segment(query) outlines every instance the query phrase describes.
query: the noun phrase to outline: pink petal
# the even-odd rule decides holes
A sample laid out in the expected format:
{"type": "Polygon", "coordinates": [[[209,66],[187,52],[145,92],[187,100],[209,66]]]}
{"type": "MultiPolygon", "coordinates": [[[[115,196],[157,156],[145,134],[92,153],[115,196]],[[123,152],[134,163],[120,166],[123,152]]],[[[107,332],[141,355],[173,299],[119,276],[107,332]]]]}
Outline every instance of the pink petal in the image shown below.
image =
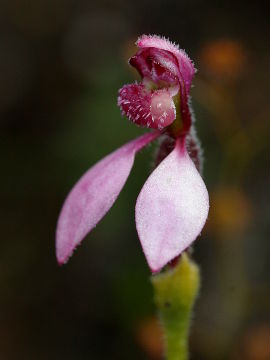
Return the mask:
{"type": "Polygon", "coordinates": [[[167,89],[156,90],[154,91],[147,90],[144,84],[130,84],[122,87],[119,91],[118,104],[120,106],[123,115],[127,115],[129,119],[138,125],[161,130],[172,123],[176,116],[175,106],[172,97],[167,89]]]}
{"type": "Polygon", "coordinates": [[[153,272],[157,272],[170,261],[176,257],[192,243],[200,233],[204,225],[208,215],[209,205],[208,192],[202,179],[186,150],[184,145],[177,140],[176,147],[160,164],[150,176],[144,185],[138,197],[136,205],[136,225],[138,233],[148,264],[153,272]]]}
{"type": "Polygon", "coordinates": [[[151,47],[159,49],[168,51],[174,54],[178,61],[179,65],[179,69],[185,84],[188,94],[190,89],[192,79],[194,75],[195,71],[194,65],[184,50],[178,48],[179,47],[168,40],[160,37],[156,35],[144,35],[138,39],[137,44],[138,48],[146,48],[151,47]]]}
{"type": "Polygon", "coordinates": [[[65,263],[72,254],[73,250],[79,245],[82,240],[98,223],[112,206],[124,185],[131,170],[136,152],[160,135],[157,131],[152,133],[148,133],[126,144],[100,161],[86,172],[73,188],[65,201],[58,220],[56,235],[56,253],[59,264],[65,263]]]}

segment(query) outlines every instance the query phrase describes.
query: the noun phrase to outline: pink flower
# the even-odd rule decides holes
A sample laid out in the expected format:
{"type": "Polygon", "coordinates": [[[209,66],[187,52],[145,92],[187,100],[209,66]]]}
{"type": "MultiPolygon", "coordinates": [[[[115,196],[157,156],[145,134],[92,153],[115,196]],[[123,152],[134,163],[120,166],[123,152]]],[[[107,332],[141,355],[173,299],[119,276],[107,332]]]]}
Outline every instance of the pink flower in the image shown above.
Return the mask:
{"type": "Polygon", "coordinates": [[[152,141],[162,135],[163,140],[157,159],[159,163],[147,180],[138,197],[136,205],[136,227],[145,256],[152,271],[156,272],[190,246],[200,233],[205,223],[209,208],[208,192],[196,166],[199,167],[199,149],[192,124],[192,120],[189,103],[189,93],[195,69],[185,52],[164,38],[143,35],[137,42],[138,51],[130,60],[130,64],[136,68],[142,77],[142,82],[123,86],[119,91],[118,104],[125,115],[137,125],[155,129],[154,131],[146,134],[128,143],[103,159],[87,171],[75,185],[67,197],[59,217],[56,235],[56,253],[59,264],[65,263],[82,240],[97,224],[112,206],[126,182],[132,167],[136,153],[152,141]]]}

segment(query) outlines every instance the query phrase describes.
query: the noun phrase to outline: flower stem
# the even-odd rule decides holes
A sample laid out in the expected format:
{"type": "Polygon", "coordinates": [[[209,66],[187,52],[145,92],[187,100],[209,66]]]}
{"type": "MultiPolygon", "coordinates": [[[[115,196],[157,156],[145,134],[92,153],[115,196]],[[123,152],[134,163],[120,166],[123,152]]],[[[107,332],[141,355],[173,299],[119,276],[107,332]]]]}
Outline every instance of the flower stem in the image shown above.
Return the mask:
{"type": "Polygon", "coordinates": [[[188,338],[190,326],[192,308],[199,289],[200,278],[198,266],[190,259],[187,253],[183,253],[175,268],[171,269],[167,269],[164,273],[152,276],[151,280],[154,287],[155,301],[159,312],[161,323],[163,327],[165,340],[166,358],[168,360],[188,360],[188,338]]]}

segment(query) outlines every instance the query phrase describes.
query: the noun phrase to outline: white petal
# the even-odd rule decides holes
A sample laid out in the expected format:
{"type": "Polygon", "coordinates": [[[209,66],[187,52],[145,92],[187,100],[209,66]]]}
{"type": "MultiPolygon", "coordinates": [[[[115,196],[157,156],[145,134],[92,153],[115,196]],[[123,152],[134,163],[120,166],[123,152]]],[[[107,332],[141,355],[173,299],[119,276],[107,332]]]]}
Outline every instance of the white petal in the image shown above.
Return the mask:
{"type": "Polygon", "coordinates": [[[153,272],[159,271],[165,265],[177,256],[191,244],[197,237],[200,233],[208,216],[209,204],[208,192],[203,181],[194,164],[190,158],[184,146],[177,140],[175,148],[160,164],[150,176],[144,185],[138,197],[136,205],[136,225],[138,233],[148,264],[153,272]]]}

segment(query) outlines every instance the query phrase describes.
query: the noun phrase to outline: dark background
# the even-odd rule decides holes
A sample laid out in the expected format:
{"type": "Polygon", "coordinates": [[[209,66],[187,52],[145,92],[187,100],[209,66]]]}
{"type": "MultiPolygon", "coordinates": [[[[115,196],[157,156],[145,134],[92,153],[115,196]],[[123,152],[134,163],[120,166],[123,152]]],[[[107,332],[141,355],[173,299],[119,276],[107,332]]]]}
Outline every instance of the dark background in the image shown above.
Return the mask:
{"type": "Polygon", "coordinates": [[[137,238],[134,221],[135,200],[150,171],[153,146],[138,155],[129,180],[114,207],[76,252],[68,264],[60,268],[56,263],[54,247],[55,226],[60,209],[67,192],[84,171],[109,152],[143,132],[122,117],[116,105],[117,91],[124,83],[133,82],[136,74],[127,66],[127,60],[135,51],[134,42],[139,35],[153,33],[169,37],[187,51],[198,69],[192,93],[198,131],[203,145],[205,157],[204,178],[209,190],[211,207],[208,221],[202,235],[194,245],[194,257],[201,266],[202,286],[195,310],[190,343],[191,359],[218,359],[270,360],[270,253],[269,228],[270,213],[269,190],[270,177],[269,164],[269,79],[269,13],[262,2],[184,0],[180,1],[68,0],[1,0],[0,5],[0,111],[1,197],[0,306],[0,360],[65,359],[161,359],[162,345],[155,315],[148,269],[137,238]]]}

